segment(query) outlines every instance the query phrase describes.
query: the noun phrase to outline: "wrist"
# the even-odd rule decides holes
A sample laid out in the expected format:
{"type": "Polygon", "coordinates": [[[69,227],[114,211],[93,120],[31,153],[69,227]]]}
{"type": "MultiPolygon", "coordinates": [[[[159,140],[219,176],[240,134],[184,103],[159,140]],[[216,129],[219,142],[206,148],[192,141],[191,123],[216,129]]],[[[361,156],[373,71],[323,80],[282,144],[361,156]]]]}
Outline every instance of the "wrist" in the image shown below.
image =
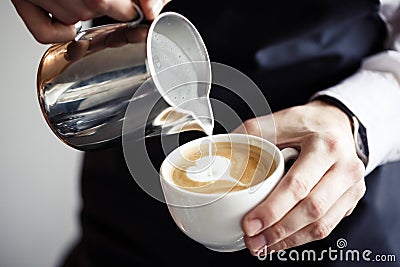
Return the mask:
{"type": "Polygon", "coordinates": [[[315,115],[318,116],[322,116],[322,115],[327,113],[332,120],[341,122],[340,125],[347,130],[352,133],[352,121],[351,116],[350,116],[340,108],[338,106],[320,99],[315,99],[310,102],[307,105],[315,107],[319,108],[318,109],[315,115]]]}

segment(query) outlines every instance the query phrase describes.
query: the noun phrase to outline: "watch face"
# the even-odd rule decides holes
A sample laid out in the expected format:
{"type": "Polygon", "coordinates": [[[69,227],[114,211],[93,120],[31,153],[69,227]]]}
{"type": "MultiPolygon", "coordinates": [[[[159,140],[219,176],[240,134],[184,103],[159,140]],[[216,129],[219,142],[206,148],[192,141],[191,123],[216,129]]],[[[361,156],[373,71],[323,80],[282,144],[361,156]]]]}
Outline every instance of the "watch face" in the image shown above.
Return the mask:
{"type": "Polygon", "coordinates": [[[361,159],[365,166],[367,165],[368,161],[368,154],[369,154],[367,145],[366,132],[365,128],[363,126],[359,125],[360,126],[358,129],[357,134],[356,132],[354,139],[355,137],[356,150],[358,157],[361,159]]]}
{"type": "Polygon", "coordinates": [[[358,150],[364,154],[364,147],[362,142],[360,133],[358,131],[357,136],[357,142],[356,144],[358,148],[358,150]]]}

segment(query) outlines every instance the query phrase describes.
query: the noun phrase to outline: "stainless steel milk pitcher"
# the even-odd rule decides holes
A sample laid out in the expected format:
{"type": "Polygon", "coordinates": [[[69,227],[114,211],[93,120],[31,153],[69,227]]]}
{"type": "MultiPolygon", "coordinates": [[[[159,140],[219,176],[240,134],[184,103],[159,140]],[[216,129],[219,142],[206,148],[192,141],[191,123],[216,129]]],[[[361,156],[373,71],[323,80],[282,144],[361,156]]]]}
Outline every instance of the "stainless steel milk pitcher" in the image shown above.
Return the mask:
{"type": "Polygon", "coordinates": [[[39,65],[37,78],[38,96],[43,115],[53,132],[66,144],[80,150],[91,150],[106,147],[120,139],[128,105],[134,105],[135,114],[130,114],[129,131],[143,131],[143,137],[163,133],[167,134],[196,129],[207,131],[207,125],[213,124],[211,108],[208,97],[211,79],[211,68],[207,52],[201,37],[193,25],[182,15],[172,12],[161,13],[151,24],[143,23],[143,15],[138,8],[139,18],[132,22],[107,25],[91,28],[78,32],[75,40],[67,43],[52,45],[44,54],[39,65]],[[187,84],[185,89],[170,90],[173,86],[187,84]],[[204,81],[202,83],[188,84],[194,80],[204,81]],[[196,112],[202,115],[196,117],[196,112]]]}

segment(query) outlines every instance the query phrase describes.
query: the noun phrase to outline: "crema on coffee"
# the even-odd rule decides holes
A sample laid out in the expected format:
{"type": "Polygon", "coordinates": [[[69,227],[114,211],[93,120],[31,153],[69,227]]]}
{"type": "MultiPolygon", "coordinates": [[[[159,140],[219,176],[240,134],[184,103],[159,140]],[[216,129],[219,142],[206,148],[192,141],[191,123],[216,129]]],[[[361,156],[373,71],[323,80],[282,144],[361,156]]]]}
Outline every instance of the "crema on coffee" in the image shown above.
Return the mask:
{"type": "Polygon", "coordinates": [[[210,155],[209,144],[203,143],[185,150],[181,152],[183,157],[181,162],[176,162],[172,171],[172,182],[180,187],[190,191],[202,193],[224,193],[230,191],[236,191],[245,189],[261,182],[270,176],[276,170],[276,164],[271,154],[257,146],[242,143],[220,142],[213,143],[212,155],[210,155]],[[205,168],[220,168],[222,164],[226,164],[227,171],[215,179],[193,179],[194,175],[191,173],[198,171],[202,175],[213,175],[213,170],[204,172],[204,164],[197,163],[206,157],[212,159],[219,159],[213,164],[212,162],[205,168]],[[221,157],[225,158],[226,160],[221,161],[221,157]]]}

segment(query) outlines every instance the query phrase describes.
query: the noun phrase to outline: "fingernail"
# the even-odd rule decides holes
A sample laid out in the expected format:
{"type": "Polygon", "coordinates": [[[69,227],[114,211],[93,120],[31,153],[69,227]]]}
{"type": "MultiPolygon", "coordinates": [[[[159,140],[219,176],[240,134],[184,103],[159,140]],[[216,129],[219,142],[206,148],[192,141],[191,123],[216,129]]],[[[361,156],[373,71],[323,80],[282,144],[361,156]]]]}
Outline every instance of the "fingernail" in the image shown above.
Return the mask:
{"type": "Polygon", "coordinates": [[[266,243],[266,242],[265,238],[263,234],[259,234],[261,235],[258,235],[249,239],[249,245],[252,250],[256,253],[258,252],[265,247],[266,243]]]}
{"type": "Polygon", "coordinates": [[[263,225],[261,220],[259,219],[254,219],[250,221],[245,225],[245,229],[244,230],[247,236],[251,236],[250,237],[255,235],[262,229],[263,225]]]}

